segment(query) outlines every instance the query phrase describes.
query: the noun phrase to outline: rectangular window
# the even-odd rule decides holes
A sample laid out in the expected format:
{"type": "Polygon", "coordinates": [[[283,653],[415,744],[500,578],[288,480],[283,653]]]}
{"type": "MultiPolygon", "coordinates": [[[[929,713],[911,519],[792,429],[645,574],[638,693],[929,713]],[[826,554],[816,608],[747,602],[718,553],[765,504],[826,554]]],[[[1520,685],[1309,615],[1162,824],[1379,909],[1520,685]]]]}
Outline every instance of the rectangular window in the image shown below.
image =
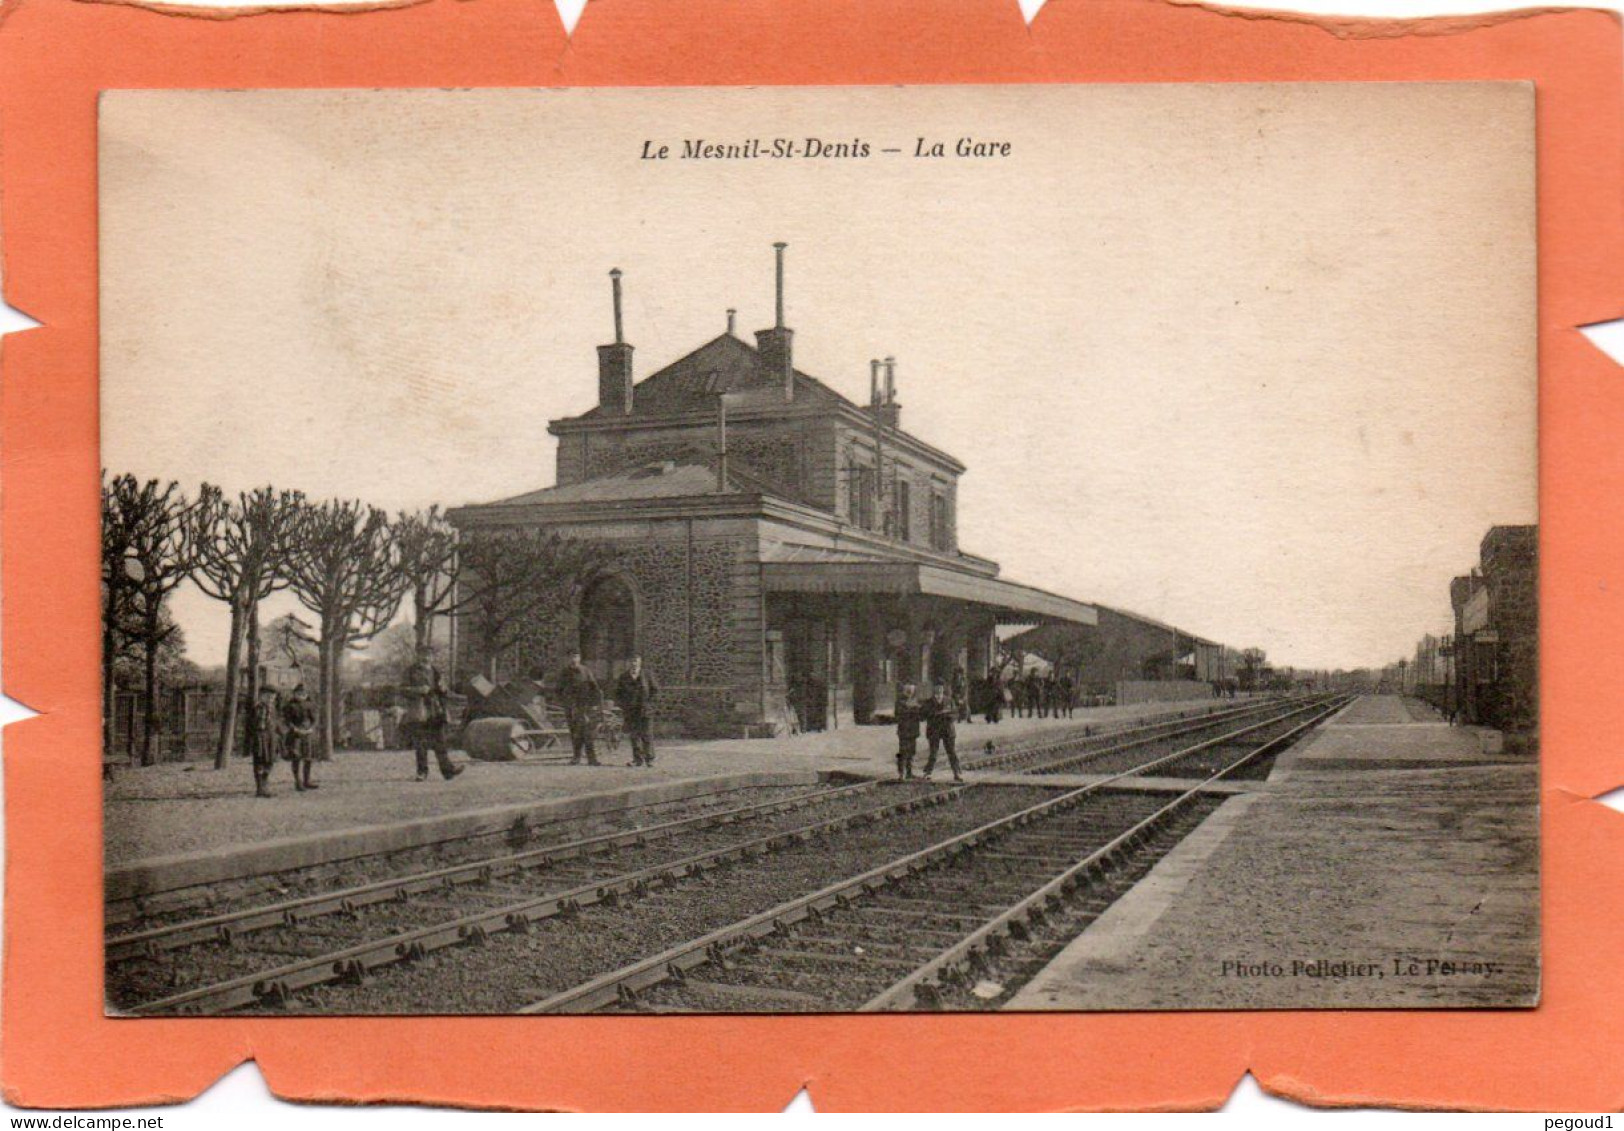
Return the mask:
{"type": "Polygon", "coordinates": [[[859,465],[854,470],[852,481],[852,490],[855,496],[851,510],[854,522],[864,530],[873,530],[875,525],[875,481],[874,468],[859,465]]]}
{"type": "Polygon", "coordinates": [[[908,482],[900,479],[895,482],[896,534],[901,541],[911,541],[911,488],[908,482]]]}
{"type": "Polygon", "coordinates": [[[948,502],[946,496],[938,492],[933,492],[931,499],[930,518],[930,544],[933,549],[944,551],[949,550],[948,502]]]}

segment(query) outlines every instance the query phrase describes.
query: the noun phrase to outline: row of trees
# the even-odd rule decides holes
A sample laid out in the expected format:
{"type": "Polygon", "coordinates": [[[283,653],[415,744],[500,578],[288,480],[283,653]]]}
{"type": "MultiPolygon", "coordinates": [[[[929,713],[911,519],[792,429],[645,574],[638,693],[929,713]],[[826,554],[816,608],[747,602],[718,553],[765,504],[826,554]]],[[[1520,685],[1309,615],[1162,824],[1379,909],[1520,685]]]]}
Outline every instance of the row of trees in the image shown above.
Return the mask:
{"type": "MultiPolygon", "coordinates": [[[[436,507],[394,516],[357,500],[313,501],[300,492],[263,487],[231,496],[207,482],[190,498],[177,483],[104,475],[102,507],[103,689],[109,715],[105,742],[110,745],[116,658],[134,651],[142,657],[144,716],[141,764],[156,761],[161,657],[180,632],[168,610],[170,596],[188,580],[229,608],[230,622],[222,717],[215,750],[215,766],[222,769],[237,741],[237,718],[243,702],[255,699],[260,665],[259,603],[286,589],[314,616],[315,667],[313,690],[318,709],[317,756],[329,757],[337,742],[343,657],[389,627],[409,597],[415,643],[427,649],[436,618],[461,614],[492,661],[531,619],[574,606],[571,597],[610,564],[606,545],[543,532],[500,531],[462,538],[436,507]]],[[[292,661],[299,663],[295,649],[280,641],[292,661]]]]}

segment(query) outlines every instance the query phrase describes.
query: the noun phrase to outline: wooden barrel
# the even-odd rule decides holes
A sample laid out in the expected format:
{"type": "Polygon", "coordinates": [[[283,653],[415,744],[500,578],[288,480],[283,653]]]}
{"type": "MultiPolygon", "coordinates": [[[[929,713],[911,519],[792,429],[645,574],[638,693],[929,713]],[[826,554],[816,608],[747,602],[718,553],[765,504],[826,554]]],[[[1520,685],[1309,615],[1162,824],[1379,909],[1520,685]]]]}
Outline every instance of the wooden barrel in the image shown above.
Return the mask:
{"type": "Polygon", "coordinates": [[[520,752],[524,728],[520,721],[512,718],[491,717],[474,720],[466,726],[463,737],[463,745],[470,758],[487,762],[516,760],[520,752]]]}

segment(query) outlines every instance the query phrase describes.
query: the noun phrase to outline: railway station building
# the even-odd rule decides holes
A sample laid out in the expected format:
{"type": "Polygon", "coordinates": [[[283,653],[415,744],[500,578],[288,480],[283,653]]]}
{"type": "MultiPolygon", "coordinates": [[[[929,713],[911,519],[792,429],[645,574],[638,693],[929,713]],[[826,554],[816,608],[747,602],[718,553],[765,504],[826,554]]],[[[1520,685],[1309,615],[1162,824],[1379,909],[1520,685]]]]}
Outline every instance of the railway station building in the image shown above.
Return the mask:
{"type": "Polygon", "coordinates": [[[1449,589],[1454,616],[1453,669],[1455,699],[1461,721],[1516,732],[1529,732],[1537,727],[1538,606],[1537,583],[1538,528],[1534,525],[1503,525],[1490,528],[1480,544],[1479,565],[1467,574],[1454,578],[1449,589]]]}
{"type": "Polygon", "coordinates": [[[615,549],[615,563],[563,613],[519,632],[519,642],[497,657],[478,655],[471,633],[455,631],[458,670],[495,670],[500,678],[553,673],[575,648],[603,679],[640,653],[663,686],[661,720],[672,729],[697,737],[779,732],[788,725],[824,729],[863,723],[891,710],[900,683],[948,679],[957,667],[973,679],[987,674],[996,652],[998,624],[1096,624],[1096,607],[1003,578],[996,562],[958,547],[957,484],[965,464],[903,428],[893,362],[872,363],[868,405],[854,402],[794,365],[794,332],[784,322],[784,246],[777,245],[777,320],[748,341],[735,332],[731,311],[726,331],[639,381],[623,330],[619,271],[612,272],[615,340],[598,348],[597,404],[583,413],[548,424],[558,442],[555,485],[504,500],[454,509],[449,517],[468,538],[490,530],[544,530],[601,541],[615,549]]]}

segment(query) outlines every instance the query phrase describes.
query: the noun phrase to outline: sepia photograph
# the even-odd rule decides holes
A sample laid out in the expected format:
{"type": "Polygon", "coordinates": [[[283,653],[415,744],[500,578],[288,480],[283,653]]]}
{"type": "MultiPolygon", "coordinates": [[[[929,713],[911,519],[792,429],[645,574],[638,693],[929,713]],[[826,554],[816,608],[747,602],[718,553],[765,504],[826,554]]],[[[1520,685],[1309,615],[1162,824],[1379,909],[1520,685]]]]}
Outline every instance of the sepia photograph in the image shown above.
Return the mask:
{"type": "Polygon", "coordinates": [[[1538,520],[1533,86],[1516,82],[425,90],[109,90],[99,96],[98,154],[105,1009],[111,1017],[1530,1008],[1540,1003],[1538,520]]]}

